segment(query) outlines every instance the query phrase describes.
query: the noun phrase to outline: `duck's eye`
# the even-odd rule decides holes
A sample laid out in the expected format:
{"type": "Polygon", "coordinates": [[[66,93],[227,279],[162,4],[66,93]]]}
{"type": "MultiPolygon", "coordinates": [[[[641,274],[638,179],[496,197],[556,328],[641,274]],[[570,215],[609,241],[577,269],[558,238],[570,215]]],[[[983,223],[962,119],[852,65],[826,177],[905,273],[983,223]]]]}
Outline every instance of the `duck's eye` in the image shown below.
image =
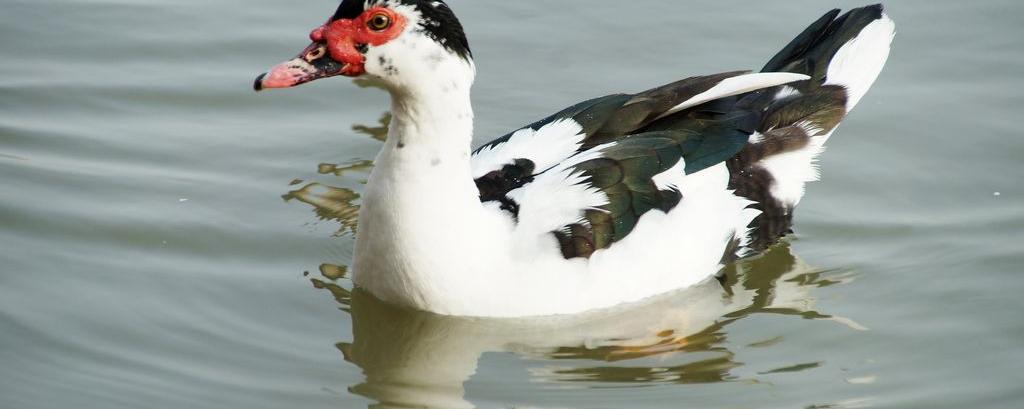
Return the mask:
{"type": "Polygon", "coordinates": [[[367,21],[367,27],[375,31],[382,31],[390,27],[392,23],[391,17],[386,14],[382,13],[377,13],[370,17],[367,21]]]}

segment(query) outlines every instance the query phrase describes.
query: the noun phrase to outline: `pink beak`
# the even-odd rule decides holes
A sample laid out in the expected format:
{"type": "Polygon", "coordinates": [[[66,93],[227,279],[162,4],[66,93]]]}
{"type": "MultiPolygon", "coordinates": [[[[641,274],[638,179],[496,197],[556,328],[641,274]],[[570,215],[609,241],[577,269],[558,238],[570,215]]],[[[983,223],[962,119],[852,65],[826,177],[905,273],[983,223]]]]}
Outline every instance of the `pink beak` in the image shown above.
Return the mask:
{"type": "Polygon", "coordinates": [[[254,83],[254,90],[259,91],[268,88],[288,88],[318,79],[344,74],[348,65],[336,61],[330,57],[326,51],[326,45],[319,42],[313,42],[300,55],[293,59],[276,65],[268,72],[257,77],[254,83]]]}
{"type": "Polygon", "coordinates": [[[291,60],[284,62],[273,67],[270,71],[259,76],[255,81],[254,88],[258,91],[269,88],[288,88],[299,84],[315,74],[312,65],[299,58],[291,60]]]}

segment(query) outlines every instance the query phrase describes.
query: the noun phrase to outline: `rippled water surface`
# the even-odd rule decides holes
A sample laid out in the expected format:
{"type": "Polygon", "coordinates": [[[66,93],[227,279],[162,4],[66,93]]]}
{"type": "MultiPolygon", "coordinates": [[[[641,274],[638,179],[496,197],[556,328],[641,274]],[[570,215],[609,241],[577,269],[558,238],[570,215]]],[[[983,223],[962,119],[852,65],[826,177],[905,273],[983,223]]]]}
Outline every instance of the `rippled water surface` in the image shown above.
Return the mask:
{"type": "MultiPolygon", "coordinates": [[[[450,318],[395,309],[352,289],[346,275],[360,194],[387,122],[385,95],[339,78],[258,96],[250,90],[254,75],[302,48],[308,31],[332,13],[336,1],[3,0],[0,16],[0,408],[344,408],[377,407],[699,408],[1024,407],[1024,300],[1024,136],[1019,132],[1024,106],[1024,3],[1013,1],[898,0],[889,5],[900,29],[889,65],[876,86],[836,135],[823,159],[824,181],[812,185],[798,211],[796,236],[763,257],[728,267],[724,286],[715,281],[629,308],[569,319],[499,321],[450,318]]],[[[643,89],[691,75],[757,67],[830,6],[855,7],[855,1],[450,1],[469,31],[479,71],[475,95],[479,143],[588,97],[643,89]]]]}

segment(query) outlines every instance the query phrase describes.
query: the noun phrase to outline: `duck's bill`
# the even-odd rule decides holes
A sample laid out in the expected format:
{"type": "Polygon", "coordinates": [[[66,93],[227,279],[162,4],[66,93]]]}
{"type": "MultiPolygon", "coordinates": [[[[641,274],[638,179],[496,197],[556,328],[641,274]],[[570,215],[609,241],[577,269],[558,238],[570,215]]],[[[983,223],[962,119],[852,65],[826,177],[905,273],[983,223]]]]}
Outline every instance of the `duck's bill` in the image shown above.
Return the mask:
{"type": "Polygon", "coordinates": [[[259,91],[270,88],[288,88],[319,79],[340,75],[346,75],[350,70],[347,64],[336,61],[327,54],[325,45],[318,43],[313,43],[304,50],[300,55],[293,59],[274,66],[270,71],[257,77],[254,83],[254,90],[259,91]]]}

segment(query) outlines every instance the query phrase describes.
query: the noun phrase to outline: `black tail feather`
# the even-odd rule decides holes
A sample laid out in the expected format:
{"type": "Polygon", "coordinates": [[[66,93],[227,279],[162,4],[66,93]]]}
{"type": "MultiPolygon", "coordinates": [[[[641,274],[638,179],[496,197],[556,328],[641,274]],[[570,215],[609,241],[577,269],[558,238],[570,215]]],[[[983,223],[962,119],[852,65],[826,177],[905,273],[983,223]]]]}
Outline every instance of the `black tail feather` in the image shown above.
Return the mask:
{"type": "Polygon", "coordinates": [[[811,84],[821,84],[825,82],[829,63],[841,47],[860,33],[866,26],[882,17],[885,8],[880,4],[850,10],[839,17],[839,9],[830,11],[813,23],[770,60],[763,68],[761,72],[789,72],[805,74],[812,77],[811,84]]]}

